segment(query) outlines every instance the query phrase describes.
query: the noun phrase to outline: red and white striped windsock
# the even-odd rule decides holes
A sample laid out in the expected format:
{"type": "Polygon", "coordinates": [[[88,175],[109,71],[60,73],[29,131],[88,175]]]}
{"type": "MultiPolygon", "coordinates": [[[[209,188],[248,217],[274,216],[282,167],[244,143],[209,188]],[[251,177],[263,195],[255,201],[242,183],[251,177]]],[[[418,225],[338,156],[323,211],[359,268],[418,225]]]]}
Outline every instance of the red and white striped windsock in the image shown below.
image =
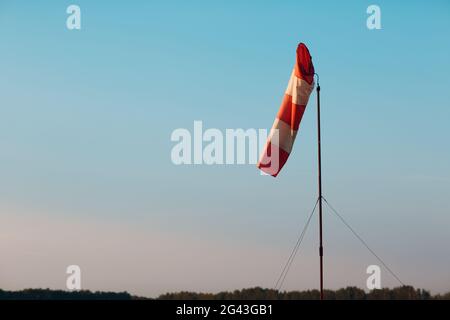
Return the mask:
{"type": "Polygon", "coordinates": [[[303,115],[311,93],[314,87],[314,69],[311,57],[308,49],[302,42],[297,46],[296,57],[296,63],[292,72],[282,103],[271,130],[264,150],[261,155],[257,167],[269,175],[276,177],[286,162],[292,149],[299,127],[299,125],[303,115]]]}

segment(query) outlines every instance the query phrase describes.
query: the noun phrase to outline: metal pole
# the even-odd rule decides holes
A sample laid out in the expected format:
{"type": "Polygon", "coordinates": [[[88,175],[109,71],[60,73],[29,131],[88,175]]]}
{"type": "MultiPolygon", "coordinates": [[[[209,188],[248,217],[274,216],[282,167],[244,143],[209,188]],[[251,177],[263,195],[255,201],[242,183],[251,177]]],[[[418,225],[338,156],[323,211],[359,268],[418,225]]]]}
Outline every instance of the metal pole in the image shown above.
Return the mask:
{"type": "Polygon", "coordinates": [[[318,78],[316,92],[317,90],[317,111],[318,133],[318,177],[319,199],[319,238],[320,242],[319,246],[320,266],[320,300],[324,300],[323,287],[323,254],[322,219],[322,193],[321,170],[321,140],[320,117],[320,91],[319,76],[318,78]]]}

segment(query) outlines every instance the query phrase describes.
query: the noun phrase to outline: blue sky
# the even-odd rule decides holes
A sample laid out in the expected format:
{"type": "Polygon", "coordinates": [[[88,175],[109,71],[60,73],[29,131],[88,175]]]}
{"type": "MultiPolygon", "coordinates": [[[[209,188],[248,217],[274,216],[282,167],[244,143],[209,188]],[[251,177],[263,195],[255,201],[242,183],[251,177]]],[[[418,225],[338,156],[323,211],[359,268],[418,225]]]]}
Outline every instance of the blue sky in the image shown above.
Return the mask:
{"type": "MultiPolygon", "coordinates": [[[[333,2],[291,1],[263,3],[235,1],[152,2],[52,1],[27,2],[2,0],[0,4],[0,174],[1,252],[3,265],[0,271],[0,286],[12,289],[36,286],[64,288],[64,267],[72,263],[82,266],[85,288],[120,290],[149,295],[181,289],[216,291],[257,285],[272,287],[316,198],[316,153],[315,92],[304,116],[292,155],[277,180],[260,176],[254,165],[204,166],[174,166],[170,160],[171,134],[175,128],[193,128],[193,120],[202,120],[205,128],[270,128],[276,114],[294,62],[297,42],[308,44],[322,87],[323,182],[325,195],[405,282],[438,292],[450,290],[450,233],[450,152],[448,147],[450,110],[448,84],[450,45],[447,40],[450,29],[450,5],[445,1],[418,2],[366,1],[333,2]],[[81,7],[82,30],[70,31],[65,28],[67,6],[74,3],[81,7]],[[366,29],[366,7],[374,3],[381,7],[382,30],[366,29]],[[99,250],[105,250],[105,260],[95,258],[99,250]]],[[[351,284],[364,287],[366,266],[377,263],[333,216],[325,214],[326,287],[333,288],[351,284]]],[[[286,289],[317,288],[317,225],[313,224],[285,285],[286,289]]],[[[387,286],[398,285],[385,271],[381,283],[387,286]]]]}

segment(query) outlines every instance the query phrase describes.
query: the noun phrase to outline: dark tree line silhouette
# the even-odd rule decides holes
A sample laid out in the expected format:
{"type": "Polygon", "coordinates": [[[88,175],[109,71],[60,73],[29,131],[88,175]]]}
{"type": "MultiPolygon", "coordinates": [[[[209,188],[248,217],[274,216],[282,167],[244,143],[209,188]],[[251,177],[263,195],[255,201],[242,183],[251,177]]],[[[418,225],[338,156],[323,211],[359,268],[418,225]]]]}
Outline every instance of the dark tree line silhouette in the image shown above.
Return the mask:
{"type": "MultiPolygon", "coordinates": [[[[159,296],[158,299],[170,300],[171,299],[208,300],[246,300],[250,299],[263,300],[318,300],[320,297],[320,292],[317,290],[295,291],[279,291],[271,289],[265,289],[257,287],[248,289],[236,290],[232,292],[220,292],[216,294],[210,294],[189,292],[169,293],[159,296]]],[[[428,291],[421,289],[416,289],[410,286],[403,286],[391,289],[385,288],[368,292],[356,287],[348,287],[336,290],[325,290],[324,295],[325,299],[332,300],[418,300],[441,299],[450,299],[450,292],[444,295],[438,295],[432,296],[428,291]]]]}
{"type": "Polygon", "coordinates": [[[125,292],[92,292],[87,290],[73,291],[69,291],[45,289],[27,289],[19,291],[5,291],[0,289],[0,300],[129,300],[133,298],[129,293],[125,292]]]}
{"type": "MultiPolygon", "coordinates": [[[[320,295],[318,290],[295,291],[280,291],[256,287],[229,292],[209,293],[200,293],[183,291],[181,292],[163,294],[156,298],[158,300],[318,300],[320,295]]],[[[356,287],[348,287],[336,290],[325,290],[325,298],[329,300],[429,300],[433,299],[440,300],[450,300],[450,292],[445,294],[431,295],[430,292],[423,289],[416,289],[411,286],[403,286],[390,289],[386,288],[373,290],[368,292],[356,287]]],[[[77,291],[68,291],[44,289],[29,289],[18,291],[5,291],[0,289],[0,300],[128,300],[149,299],[144,297],[134,296],[126,292],[93,292],[85,290],[77,291]]]]}

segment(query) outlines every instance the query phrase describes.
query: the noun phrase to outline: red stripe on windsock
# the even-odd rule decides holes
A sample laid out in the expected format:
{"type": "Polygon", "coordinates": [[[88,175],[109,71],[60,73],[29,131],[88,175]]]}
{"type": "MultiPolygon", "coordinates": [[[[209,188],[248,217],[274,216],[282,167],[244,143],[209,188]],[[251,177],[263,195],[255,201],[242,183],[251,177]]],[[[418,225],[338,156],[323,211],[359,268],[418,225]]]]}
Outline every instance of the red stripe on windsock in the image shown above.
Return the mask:
{"type": "Polygon", "coordinates": [[[292,95],[285,94],[284,98],[281,105],[278,113],[276,117],[281,120],[290,125],[292,130],[298,130],[299,126],[301,120],[306,107],[305,105],[297,105],[292,102],[292,95]]]}
{"type": "Polygon", "coordinates": [[[314,87],[314,69],[309,51],[303,43],[300,43],[297,48],[296,57],[296,63],[293,71],[281,105],[264,150],[257,165],[259,169],[270,175],[276,177],[286,162],[292,149],[293,144],[310,95],[314,87]]]}
{"type": "Polygon", "coordinates": [[[258,163],[258,168],[267,174],[271,175],[274,177],[276,177],[286,162],[290,154],[284,150],[273,144],[269,140],[266,145],[265,152],[261,155],[261,159],[258,163]]]}

